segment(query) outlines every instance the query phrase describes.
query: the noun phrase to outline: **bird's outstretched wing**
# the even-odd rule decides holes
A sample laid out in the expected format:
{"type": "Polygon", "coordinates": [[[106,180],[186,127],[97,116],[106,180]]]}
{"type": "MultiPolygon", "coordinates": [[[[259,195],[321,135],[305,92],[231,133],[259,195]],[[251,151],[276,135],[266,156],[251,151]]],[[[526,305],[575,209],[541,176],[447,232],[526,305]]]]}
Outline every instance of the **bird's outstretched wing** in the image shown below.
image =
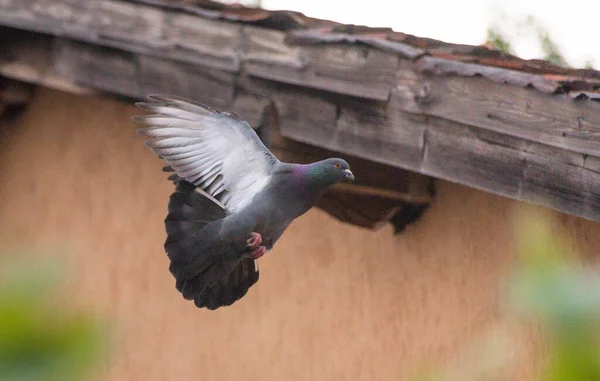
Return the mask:
{"type": "Polygon", "coordinates": [[[135,105],[153,114],[133,116],[135,121],[146,124],[148,127],[137,129],[137,133],[149,138],[145,143],[175,171],[177,176],[197,186],[226,206],[231,211],[241,208],[263,189],[268,182],[271,170],[279,161],[264,145],[249,124],[237,114],[220,112],[209,107],[180,97],[164,95],[149,95],[150,102],[140,102],[135,105]]]}

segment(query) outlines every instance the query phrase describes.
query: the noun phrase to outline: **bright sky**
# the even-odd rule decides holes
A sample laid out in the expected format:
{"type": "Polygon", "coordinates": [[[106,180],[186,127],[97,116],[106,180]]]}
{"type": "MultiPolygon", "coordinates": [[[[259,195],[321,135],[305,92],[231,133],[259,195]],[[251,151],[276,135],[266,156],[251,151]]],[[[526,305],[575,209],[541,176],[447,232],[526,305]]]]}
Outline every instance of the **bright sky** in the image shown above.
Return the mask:
{"type": "MultiPolygon", "coordinates": [[[[261,6],[268,9],[278,9],[297,10],[309,16],[346,23],[373,26],[390,27],[397,31],[456,43],[479,44],[485,40],[487,28],[494,23],[502,25],[506,31],[513,35],[516,33],[514,25],[524,20],[526,16],[532,15],[546,28],[568,62],[574,66],[581,67],[590,59],[600,69],[600,44],[597,36],[600,25],[600,0],[413,0],[409,1],[397,0],[364,0],[360,1],[340,0],[262,0],[261,6]]],[[[517,55],[526,58],[539,58],[540,52],[537,41],[533,38],[519,38],[514,45],[517,55]]]]}

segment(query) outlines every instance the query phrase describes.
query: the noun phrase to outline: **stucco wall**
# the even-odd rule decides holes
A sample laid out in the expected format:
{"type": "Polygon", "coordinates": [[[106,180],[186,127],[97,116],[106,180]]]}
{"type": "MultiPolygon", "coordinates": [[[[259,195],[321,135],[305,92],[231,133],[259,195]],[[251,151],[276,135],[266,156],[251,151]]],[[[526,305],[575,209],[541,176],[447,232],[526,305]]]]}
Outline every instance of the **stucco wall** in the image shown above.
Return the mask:
{"type": "MultiPolygon", "coordinates": [[[[511,219],[519,203],[446,182],[439,182],[436,202],[423,218],[396,238],[389,227],[373,232],[342,224],[316,209],[295,222],[270,254],[261,259],[261,280],[235,306],[215,311],[198,310],[176,292],[162,245],[164,239],[163,220],[172,186],[160,169],[163,163],[144,147],[129,117],[138,112],[133,106],[111,100],[76,96],[41,88],[25,113],[13,125],[0,125],[4,137],[0,145],[0,234],[4,249],[42,245],[70,251],[52,251],[46,255],[61,256],[71,269],[73,299],[106,314],[115,325],[116,352],[101,380],[402,380],[429,365],[445,364],[478,337],[503,322],[499,284],[515,259],[511,249],[511,219]]],[[[587,256],[593,258],[599,247],[600,225],[568,216],[558,216],[565,231],[581,243],[587,256]]],[[[518,356],[517,366],[505,374],[530,375],[530,356],[518,356]]],[[[527,343],[534,337],[525,331],[518,335],[527,343]]]]}

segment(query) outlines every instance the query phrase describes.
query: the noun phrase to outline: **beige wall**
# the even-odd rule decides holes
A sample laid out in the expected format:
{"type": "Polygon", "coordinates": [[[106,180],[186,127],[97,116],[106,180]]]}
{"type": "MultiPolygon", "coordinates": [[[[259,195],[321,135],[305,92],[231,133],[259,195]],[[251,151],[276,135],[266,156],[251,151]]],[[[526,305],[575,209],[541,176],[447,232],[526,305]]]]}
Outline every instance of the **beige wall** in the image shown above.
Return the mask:
{"type": "MultiPolygon", "coordinates": [[[[269,255],[261,259],[261,280],[235,306],[215,311],[198,310],[176,292],[163,249],[163,219],[172,185],[160,171],[162,163],[144,147],[129,119],[136,111],[132,106],[109,100],[82,97],[41,89],[16,125],[0,125],[10,135],[0,143],[0,233],[3,249],[41,244],[72,250],[72,254],[58,253],[72,267],[74,299],[107,314],[115,324],[118,352],[100,380],[403,380],[426,365],[445,363],[477,337],[498,326],[502,319],[499,284],[514,260],[510,244],[511,218],[518,203],[457,185],[440,181],[436,202],[423,218],[397,237],[389,227],[373,232],[339,223],[321,211],[314,210],[294,223],[269,255]]],[[[566,232],[581,243],[590,259],[598,249],[599,224],[565,216],[559,217],[566,232]]],[[[520,357],[514,374],[528,374],[529,357],[520,357]]],[[[520,335],[527,343],[531,335],[520,335]]]]}

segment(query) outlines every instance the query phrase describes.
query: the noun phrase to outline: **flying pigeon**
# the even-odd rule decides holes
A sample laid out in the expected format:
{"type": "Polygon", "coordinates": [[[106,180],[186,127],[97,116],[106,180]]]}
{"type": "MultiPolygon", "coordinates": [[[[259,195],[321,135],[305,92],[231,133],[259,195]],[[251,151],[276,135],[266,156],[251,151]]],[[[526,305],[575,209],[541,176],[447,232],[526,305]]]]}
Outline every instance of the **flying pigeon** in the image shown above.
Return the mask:
{"type": "Polygon", "coordinates": [[[177,185],[170,197],[165,225],[167,235],[164,248],[170,260],[169,270],[176,280],[176,287],[186,300],[193,300],[197,307],[211,310],[230,305],[245,296],[248,289],[259,280],[258,259],[271,249],[292,221],[307,212],[330,186],[342,181],[354,181],[354,177],[345,159],[333,158],[309,164],[292,164],[279,161],[264,145],[249,124],[237,114],[219,111],[202,104],[176,96],[162,95],[149,95],[149,102],[135,103],[138,107],[152,114],[133,116],[134,121],[147,125],[136,130],[137,134],[147,137],[145,144],[169,165],[163,169],[175,173],[169,177],[177,185]]]}

